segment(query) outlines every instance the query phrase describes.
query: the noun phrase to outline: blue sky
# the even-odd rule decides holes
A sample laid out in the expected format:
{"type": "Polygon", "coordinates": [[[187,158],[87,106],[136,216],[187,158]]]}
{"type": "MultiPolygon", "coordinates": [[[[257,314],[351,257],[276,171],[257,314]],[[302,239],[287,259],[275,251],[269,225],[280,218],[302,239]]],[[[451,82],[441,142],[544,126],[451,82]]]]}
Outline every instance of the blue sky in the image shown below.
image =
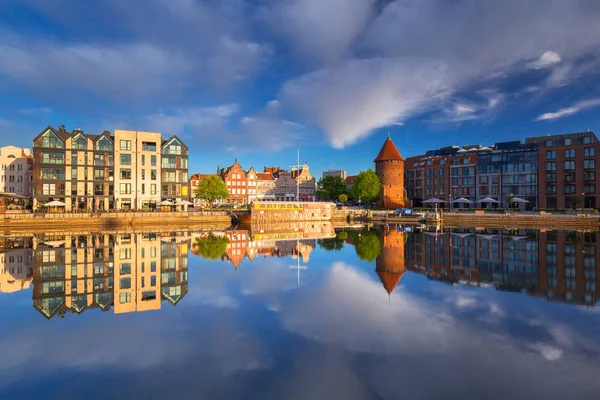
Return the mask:
{"type": "Polygon", "coordinates": [[[244,167],[272,165],[289,166],[296,162],[296,145],[301,144],[301,159],[307,161],[316,175],[333,165],[353,174],[370,166],[389,130],[401,153],[406,157],[445,145],[484,144],[552,133],[564,133],[595,129],[600,121],[600,3],[593,0],[553,1],[542,0],[489,2],[458,0],[147,0],[143,2],[116,0],[1,0],[0,5],[0,121],[2,143],[30,147],[32,138],[47,125],[80,128],[91,133],[117,129],[147,130],[180,135],[192,149],[190,172],[211,172],[238,159],[244,167]]]}

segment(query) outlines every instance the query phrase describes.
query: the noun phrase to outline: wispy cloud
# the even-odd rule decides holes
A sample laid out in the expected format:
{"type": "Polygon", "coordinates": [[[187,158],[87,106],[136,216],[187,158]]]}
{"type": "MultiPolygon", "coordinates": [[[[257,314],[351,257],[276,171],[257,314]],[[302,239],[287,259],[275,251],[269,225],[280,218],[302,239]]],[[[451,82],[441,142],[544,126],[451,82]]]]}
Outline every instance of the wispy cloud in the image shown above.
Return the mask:
{"type": "Polygon", "coordinates": [[[595,107],[600,106],[600,98],[596,99],[590,99],[581,101],[576,103],[571,106],[560,109],[554,112],[549,112],[539,115],[534,121],[552,120],[569,116],[573,115],[587,109],[595,107]]]}
{"type": "Polygon", "coordinates": [[[546,51],[537,59],[533,61],[528,64],[530,68],[536,69],[540,69],[548,67],[558,63],[562,61],[562,59],[559,54],[553,51],[546,51]]]}
{"type": "Polygon", "coordinates": [[[17,110],[20,114],[27,115],[40,115],[49,114],[53,112],[54,111],[52,108],[48,107],[42,107],[38,108],[34,108],[22,109],[17,110]]]}

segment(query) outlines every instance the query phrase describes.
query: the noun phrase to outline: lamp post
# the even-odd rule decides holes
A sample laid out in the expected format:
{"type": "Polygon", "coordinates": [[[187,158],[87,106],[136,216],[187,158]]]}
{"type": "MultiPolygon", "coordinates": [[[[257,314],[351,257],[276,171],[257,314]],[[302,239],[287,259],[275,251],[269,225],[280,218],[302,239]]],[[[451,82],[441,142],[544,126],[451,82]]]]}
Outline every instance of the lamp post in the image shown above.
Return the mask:
{"type": "Polygon", "coordinates": [[[581,200],[582,204],[582,214],[584,213],[585,203],[585,192],[584,192],[580,195],[582,196],[581,200]]]}

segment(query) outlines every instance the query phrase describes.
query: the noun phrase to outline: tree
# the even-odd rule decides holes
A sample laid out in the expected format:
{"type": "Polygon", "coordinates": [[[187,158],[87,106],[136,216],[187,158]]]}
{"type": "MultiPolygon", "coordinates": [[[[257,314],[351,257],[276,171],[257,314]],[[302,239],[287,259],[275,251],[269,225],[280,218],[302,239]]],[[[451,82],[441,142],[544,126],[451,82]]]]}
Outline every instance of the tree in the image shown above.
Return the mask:
{"type": "Polygon", "coordinates": [[[343,248],[344,244],[344,241],[337,237],[332,238],[318,239],[317,243],[318,243],[319,247],[327,251],[339,251],[343,248]]]}
{"type": "Polygon", "coordinates": [[[577,194],[573,194],[568,197],[569,200],[575,207],[576,208],[578,204],[582,203],[583,199],[583,198],[581,195],[577,194]]]}
{"type": "Polygon", "coordinates": [[[193,253],[202,257],[209,260],[218,260],[225,254],[227,246],[229,243],[229,239],[225,236],[217,236],[212,233],[210,233],[207,237],[203,238],[199,238],[193,243],[192,250],[193,253]]]}
{"type": "Polygon", "coordinates": [[[369,262],[374,262],[381,252],[381,245],[379,237],[376,233],[366,230],[361,230],[358,240],[355,245],[355,251],[357,255],[361,260],[369,262]]]}
{"type": "Polygon", "coordinates": [[[342,193],[343,194],[338,195],[338,198],[339,202],[344,203],[346,203],[348,200],[348,196],[346,194],[342,193]]]}
{"type": "Polygon", "coordinates": [[[372,169],[368,169],[368,170],[360,172],[356,178],[355,182],[352,189],[355,198],[363,202],[370,202],[376,199],[380,191],[381,183],[380,179],[372,169]]]}
{"type": "Polygon", "coordinates": [[[332,201],[333,200],[338,199],[338,196],[346,192],[346,186],[344,181],[341,177],[337,176],[324,176],[318,182],[319,191],[318,189],[317,193],[320,200],[332,201]]]}
{"type": "Polygon", "coordinates": [[[510,195],[506,196],[505,195],[505,200],[508,205],[509,209],[511,206],[511,204],[514,198],[514,196],[510,195]]]}
{"type": "Polygon", "coordinates": [[[211,204],[216,200],[227,199],[229,196],[225,182],[218,176],[209,176],[201,179],[195,192],[195,197],[199,199],[204,200],[211,204]]]}

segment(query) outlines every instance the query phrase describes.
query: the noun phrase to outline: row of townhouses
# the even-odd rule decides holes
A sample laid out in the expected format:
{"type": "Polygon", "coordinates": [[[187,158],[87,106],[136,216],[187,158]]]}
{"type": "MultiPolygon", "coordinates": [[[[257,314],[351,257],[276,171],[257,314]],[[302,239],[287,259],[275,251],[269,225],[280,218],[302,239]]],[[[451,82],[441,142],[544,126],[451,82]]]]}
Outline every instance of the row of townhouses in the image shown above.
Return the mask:
{"type": "Polygon", "coordinates": [[[530,207],[547,208],[573,208],[577,207],[596,208],[600,206],[597,189],[599,184],[596,172],[596,155],[600,149],[600,144],[593,131],[586,132],[526,138],[524,142],[518,141],[496,143],[491,146],[451,146],[429,151],[426,154],[407,158],[405,165],[405,185],[408,196],[414,206],[420,206],[424,200],[436,198],[448,203],[459,198],[465,198],[474,203],[483,199],[490,198],[505,206],[507,199],[517,197],[527,201],[530,207]],[[574,204],[575,194],[583,200],[581,204],[574,204]]]}
{"type": "MultiPolygon", "coordinates": [[[[293,168],[289,171],[276,167],[264,167],[263,172],[258,172],[252,167],[245,171],[236,159],[233,164],[226,168],[218,168],[216,174],[194,174],[190,180],[192,192],[196,190],[201,180],[210,176],[220,177],[225,182],[229,195],[227,202],[231,204],[246,204],[256,201],[316,201],[316,180],[310,173],[308,165],[304,165],[299,168],[293,168]]],[[[199,206],[204,203],[196,198],[193,205],[199,206]]]]}

